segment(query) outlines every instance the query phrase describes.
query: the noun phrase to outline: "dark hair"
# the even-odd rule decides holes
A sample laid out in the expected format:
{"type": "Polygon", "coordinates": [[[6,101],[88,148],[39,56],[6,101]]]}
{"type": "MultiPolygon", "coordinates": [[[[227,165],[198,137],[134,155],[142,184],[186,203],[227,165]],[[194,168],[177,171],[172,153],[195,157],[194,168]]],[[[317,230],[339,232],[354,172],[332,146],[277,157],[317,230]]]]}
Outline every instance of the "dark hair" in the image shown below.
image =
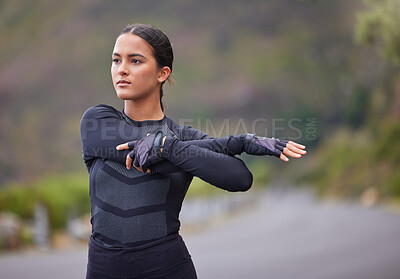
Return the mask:
{"type": "MultiPolygon", "coordinates": [[[[162,31],[155,27],[151,25],[143,24],[132,24],[134,25],[129,25],[118,35],[120,36],[127,33],[131,33],[140,37],[143,39],[152,47],[154,56],[157,62],[158,67],[161,68],[167,66],[172,70],[173,58],[174,58],[171,44],[166,34],[162,31]]],[[[163,82],[160,89],[160,103],[162,111],[164,111],[164,107],[162,102],[163,92],[163,82]]],[[[172,82],[170,76],[167,79],[170,84],[172,82]]]]}

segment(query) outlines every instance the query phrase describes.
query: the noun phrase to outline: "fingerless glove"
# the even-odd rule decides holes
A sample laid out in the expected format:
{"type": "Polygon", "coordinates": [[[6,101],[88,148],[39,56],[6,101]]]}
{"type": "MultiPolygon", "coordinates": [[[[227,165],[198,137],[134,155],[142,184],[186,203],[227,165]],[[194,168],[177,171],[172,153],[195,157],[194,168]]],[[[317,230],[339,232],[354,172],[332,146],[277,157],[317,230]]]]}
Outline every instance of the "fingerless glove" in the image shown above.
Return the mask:
{"type": "Polygon", "coordinates": [[[260,137],[253,134],[246,133],[246,134],[241,135],[243,146],[243,151],[251,155],[270,155],[275,156],[279,158],[284,149],[289,141],[272,138],[260,137]]]}
{"type": "Polygon", "coordinates": [[[154,134],[149,134],[141,139],[139,140],[131,141],[128,143],[128,147],[133,150],[128,154],[133,161],[133,165],[141,168],[145,173],[150,165],[158,162],[163,160],[163,155],[161,151],[162,146],[163,134],[160,130],[154,134]]]}

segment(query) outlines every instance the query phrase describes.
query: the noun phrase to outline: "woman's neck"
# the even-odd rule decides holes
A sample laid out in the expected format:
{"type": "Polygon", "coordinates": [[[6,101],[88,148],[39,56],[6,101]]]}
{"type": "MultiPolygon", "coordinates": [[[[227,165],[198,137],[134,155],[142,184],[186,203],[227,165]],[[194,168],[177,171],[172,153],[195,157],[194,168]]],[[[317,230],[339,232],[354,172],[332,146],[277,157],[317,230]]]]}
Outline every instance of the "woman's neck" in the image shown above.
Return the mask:
{"type": "Polygon", "coordinates": [[[156,102],[143,99],[141,100],[124,100],[124,111],[127,116],[136,121],[155,120],[161,120],[164,116],[159,100],[156,102]]]}

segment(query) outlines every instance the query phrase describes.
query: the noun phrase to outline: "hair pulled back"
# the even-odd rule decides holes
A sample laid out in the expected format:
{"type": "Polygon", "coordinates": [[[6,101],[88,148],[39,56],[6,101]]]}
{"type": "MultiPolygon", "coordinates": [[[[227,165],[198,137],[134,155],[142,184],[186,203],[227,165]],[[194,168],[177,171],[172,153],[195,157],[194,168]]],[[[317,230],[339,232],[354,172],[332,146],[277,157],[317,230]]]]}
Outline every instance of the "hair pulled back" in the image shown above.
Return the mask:
{"type": "MultiPolygon", "coordinates": [[[[146,41],[152,48],[154,56],[156,60],[157,64],[160,69],[166,66],[170,68],[172,73],[173,56],[173,52],[171,44],[166,34],[162,31],[155,27],[151,25],[143,24],[132,24],[123,29],[119,35],[120,36],[127,33],[131,33],[140,37],[146,41]]],[[[163,85],[165,81],[161,84],[160,93],[160,103],[162,111],[164,111],[164,107],[162,102],[163,92],[163,85]]],[[[171,83],[170,75],[167,80],[171,83]]]]}

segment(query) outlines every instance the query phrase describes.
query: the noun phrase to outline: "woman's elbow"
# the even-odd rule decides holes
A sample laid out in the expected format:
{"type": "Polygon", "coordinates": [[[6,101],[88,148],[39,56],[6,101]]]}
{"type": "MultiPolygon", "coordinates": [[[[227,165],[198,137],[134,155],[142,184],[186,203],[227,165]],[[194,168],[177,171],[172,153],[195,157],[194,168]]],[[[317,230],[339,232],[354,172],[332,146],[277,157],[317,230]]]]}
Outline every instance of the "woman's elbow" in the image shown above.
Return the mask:
{"type": "Polygon", "coordinates": [[[231,174],[230,177],[231,182],[230,186],[227,190],[230,192],[243,192],[247,191],[251,188],[253,181],[253,176],[249,169],[245,166],[241,170],[231,174]]]}
{"type": "Polygon", "coordinates": [[[230,157],[228,162],[223,165],[220,164],[210,167],[207,178],[202,179],[217,187],[231,192],[243,192],[247,191],[251,188],[253,181],[253,176],[252,174],[246,165],[240,158],[230,157]]]}
{"type": "Polygon", "coordinates": [[[242,186],[240,191],[244,192],[249,190],[251,188],[253,181],[253,176],[250,170],[246,168],[247,169],[243,171],[241,183],[242,186]]]}

